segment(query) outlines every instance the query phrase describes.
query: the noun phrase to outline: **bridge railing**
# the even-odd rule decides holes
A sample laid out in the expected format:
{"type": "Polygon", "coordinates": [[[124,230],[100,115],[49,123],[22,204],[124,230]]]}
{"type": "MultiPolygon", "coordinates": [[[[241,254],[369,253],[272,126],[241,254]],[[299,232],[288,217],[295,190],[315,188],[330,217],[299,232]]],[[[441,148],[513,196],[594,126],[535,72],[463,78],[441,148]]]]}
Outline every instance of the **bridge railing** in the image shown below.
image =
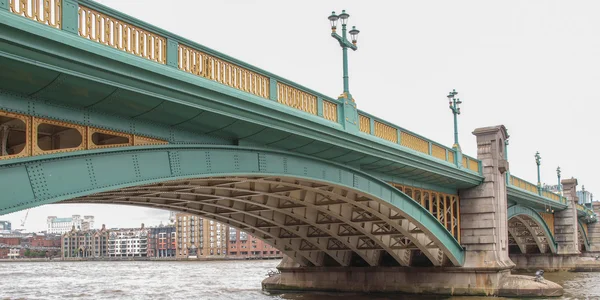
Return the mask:
{"type": "MultiPolygon", "coordinates": [[[[380,119],[365,112],[359,110],[358,114],[359,118],[359,130],[366,134],[372,135],[407,148],[421,153],[450,163],[455,164],[456,154],[455,150],[428,139],[413,132],[380,119]]],[[[481,161],[463,154],[461,165],[465,168],[477,173],[481,173],[481,161]]]]}
{"type": "Polygon", "coordinates": [[[567,203],[566,198],[560,195],[554,193],[548,190],[541,188],[539,190],[537,185],[522,179],[511,174],[509,183],[513,186],[518,188],[538,195],[551,200],[566,204],[567,203]]]}
{"type": "MultiPolygon", "coordinates": [[[[96,42],[159,64],[165,65],[238,90],[268,101],[273,101],[338,124],[342,124],[342,101],[332,98],[219,52],[136,19],[90,0],[8,0],[8,8],[11,12],[96,42]]],[[[435,158],[458,165],[473,172],[481,173],[481,162],[471,157],[463,156],[462,162],[458,161],[456,151],[409,131],[360,111],[359,116],[359,126],[361,131],[435,158]]]]}

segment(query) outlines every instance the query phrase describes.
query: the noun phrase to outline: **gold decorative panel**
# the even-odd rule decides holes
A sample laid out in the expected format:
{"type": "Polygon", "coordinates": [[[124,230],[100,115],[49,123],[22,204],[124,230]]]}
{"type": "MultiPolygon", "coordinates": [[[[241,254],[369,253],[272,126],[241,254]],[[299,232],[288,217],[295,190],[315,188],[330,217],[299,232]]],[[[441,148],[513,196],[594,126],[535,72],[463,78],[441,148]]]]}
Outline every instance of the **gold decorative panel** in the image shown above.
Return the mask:
{"type": "Polygon", "coordinates": [[[317,97],[288,85],[278,82],[277,84],[278,98],[277,96],[278,102],[297,109],[316,115],[317,113],[317,97]]]}
{"type": "Polygon", "coordinates": [[[326,119],[334,122],[338,122],[338,117],[337,104],[329,101],[323,100],[323,117],[326,119]]]}
{"type": "Polygon", "coordinates": [[[453,163],[454,163],[454,158],[455,160],[454,155],[455,155],[453,151],[448,151],[448,157],[447,161],[453,163]]]}
{"type": "Polygon", "coordinates": [[[59,29],[61,28],[61,18],[62,14],[61,7],[62,5],[61,0],[9,0],[9,7],[11,12],[50,26],[59,29]]]}
{"type": "Polygon", "coordinates": [[[362,132],[369,134],[371,133],[370,118],[363,115],[359,114],[359,130],[362,132]]]}
{"type": "MultiPolygon", "coordinates": [[[[0,111],[0,118],[5,117],[3,118],[10,119],[15,119],[19,120],[25,124],[24,128],[15,128],[15,126],[8,126],[9,130],[23,130],[25,134],[23,139],[24,145],[20,144],[19,147],[20,149],[22,146],[22,150],[15,154],[0,155],[0,160],[11,159],[23,157],[31,156],[31,141],[32,137],[31,132],[32,125],[31,124],[31,117],[25,115],[19,114],[0,111]]],[[[4,141],[0,141],[0,145],[2,145],[2,147],[6,147],[8,145],[4,145],[4,141]]],[[[7,149],[0,149],[0,150],[4,151],[7,149]]],[[[9,137],[6,137],[7,142],[9,137]]],[[[0,124],[1,125],[5,124],[0,124]]]]}
{"type": "Polygon", "coordinates": [[[180,69],[189,73],[209,79],[239,90],[264,98],[269,99],[270,95],[270,82],[268,77],[252,71],[190,47],[179,44],[178,49],[178,65],[180,69]]]}
{"type": "Polygon", "coordinates": [[[432,144],[432,156],[442,160],[446,160],[446,149],[438,145],[434,144],[432,144]]]}
{"type": "Polygon", "coordinates": [[[84,6],[79,5],[79,35],[90,40],[151,60],[162,64],[166,64],[166,39],[162,36],[152,33],[120,20],[101,13],[84,6]]]}
{"type": "Polygon", "coordinates": [[[554,237],[554,214],[550,213],[540,213],[541,216],[543,220],[544,220],[552,234],[554,237]]]}
{"type": "MultiPolygon", "coordinates": [[[[102,148],[121,147],[145,145],[157,145],[168,144],[168,141],[120,132],[113,131],[42,118],[0,111],[0,130],[7,126],[10,132],[25,132],[23,141],[16,141],[23,150],[14,155],[2,155],[5,151],[0,152],[0,160],[13,159],[22,157],[96,149],[102,148]],[[104,139],[99,145],[95,140],[93,134],[102,134],[104,139]],[[13,118],[22,121],[25,125],[16,127],[13,118]],[[121,144],[117,141],[123,141],[121,144]]],[[[5,148],[7,143],[0,140],[0,145],[5,148]]],[[[2,132],[0,132],[0,137],[2,137],[2,132]]]]}
{"type": "Polygon", "coordinates": [[[469,169],[473,171],[478,172],[479,170],[479,162],[475,160],[471,159],[469,159],[469,169]]]}
{"type": "Polygon", "coordinates": [[[383,123],[376,121],[374,121],[374,134],[378,137],[389,141],[394,143],[398,143],[398,138],[397,129],[393,127],[383,123]]]}
{"type": "Polygon", "coordinates": [[[448,231],[460,242],[460,198],[456,195],[443,193],[436,191],[423,189],[410,186],[393,183],[389,183],[393,186],[397,188],[430,212],[434,216],[436,217],[441,224],[445,226],[448,231]]]}
{"type": "Polygon", "coordinates": [[[401,145],[420,152],[427,154],[429,154],[429,143],[425,140],[403,131],[401,133],[401,145]]]}

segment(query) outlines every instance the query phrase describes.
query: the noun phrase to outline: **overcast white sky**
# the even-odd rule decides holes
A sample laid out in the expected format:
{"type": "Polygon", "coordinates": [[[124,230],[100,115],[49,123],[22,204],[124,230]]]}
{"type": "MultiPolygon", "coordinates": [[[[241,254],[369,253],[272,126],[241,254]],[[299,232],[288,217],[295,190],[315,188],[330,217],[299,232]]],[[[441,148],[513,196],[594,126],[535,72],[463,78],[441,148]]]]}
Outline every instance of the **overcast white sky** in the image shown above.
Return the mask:
{"type": "MultiPolygon", "coordinates": [[[[564,178],[576,177],[592,194],[599,185],[596,171],[600,163],[593,153],[597,146],[600,69],[600,1],[445,1],[254,1],[250,0],[206,1],[177,0],[167,7],[164,0],[100,0],[103,4],[189,39],[289,79],[332,97],[337,97],[342,91],[342,50],[330,34],[328,17],[333,9],[338,13],[345,8],[350,15],[349,25],[355,25],[361,32],[358,39],[359,51],[349,53],[350,89],[360,109],[449,146],[453,143],[452,115],[445,96],[455,87],[463,103],[459,123],[459,137],[464,152],[476,157],[476,139],[471,133],[476,127],[504,124],[510,133],[509,157],[511,173],[535,183],[537,179],[534,153],[539,150],[542,157],[541,182],[556,184],[556,167],[560,165],[564,178]]],[[[125,226],[153,225],[168,219],[168,212],[122,206],[74,205],[41,206],[30,210],[26,228],[32,230],[44,230],[47,215],[69,216],[73,214],[96,215],[96,225],[106,223],[108,227],[125,226]]],[[[10,220],[17,228],[26,211],[0,217],[10,220]]]]}

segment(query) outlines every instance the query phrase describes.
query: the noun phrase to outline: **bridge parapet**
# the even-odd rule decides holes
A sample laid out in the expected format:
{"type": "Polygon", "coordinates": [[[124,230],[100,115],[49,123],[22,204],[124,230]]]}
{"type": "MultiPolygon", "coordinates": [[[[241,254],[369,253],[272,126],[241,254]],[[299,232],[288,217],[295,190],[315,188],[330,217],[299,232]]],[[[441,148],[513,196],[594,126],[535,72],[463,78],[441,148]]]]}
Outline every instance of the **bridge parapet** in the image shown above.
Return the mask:
{"type": "Polygon", "coordinates": [[[567,199],[560,195],[554,193],[548,190],[543,189],[532,183],[511,174],[510,176],[509,184],[514,187],[525,191],[540,196],[549,200],[555,201],[562,204],[567,204],[567,199]]]}
{"type": "MultiPolygon", "coordinates": [[[[433,158],[452,163],[456,166],[477,174],[481,174],[481,162],[471,157],[457,155],[456,151],[404,129],[362,112],[358,116],[353,98],[343,101],[344,97],[336,99],[327,96],[266,71],[161,29],[90,0],[53,0],[49,1],[33,0],[5,0],[6,4],[3,8],[13,13],[78,36],[86,40],[92,41],[161,65],[165,65],[216,83],[241,91],[259,99],[269,100],[270,105],[282,104],[337,124],[348,132],[361,131],[433,158]],[[351,105],[355,109],[347,109],[351,105]]],[[[132,56],[130,61],[137,59],[132,56]]]]}

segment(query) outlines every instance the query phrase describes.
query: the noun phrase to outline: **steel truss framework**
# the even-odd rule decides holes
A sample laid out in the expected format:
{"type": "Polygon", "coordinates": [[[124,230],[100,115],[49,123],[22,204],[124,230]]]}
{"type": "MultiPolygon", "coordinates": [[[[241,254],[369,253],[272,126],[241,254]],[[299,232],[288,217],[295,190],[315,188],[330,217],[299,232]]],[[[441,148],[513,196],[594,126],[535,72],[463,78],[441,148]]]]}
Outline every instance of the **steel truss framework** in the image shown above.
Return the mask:
{"type": "Polygon", "coordinates": [[[392,183],[391,184],[410,197],[430,212],[460,243],[460,201],[457,195],[448,194],[436,191],[424,189],[392,183]]]}
{"type": "Polygon", "coordinates": [[[554,240],[553,233],[546,222],[547,216],[542,217],[539,213],[529,208],[516,205],[508,209],[508,242],[510,246],[516,246],[520,249],[521,253],[548,253],[546,252],[556,253],[556,245],[554,240]]]}
{"type": "Polygon", "coordinates": [[[354,253],[372,267],[383,264],[382,256],[386,253],[402,266],[410,266],[415,251],[422,253],[437,267],[447,262],[444,252],[413,222],[401,211],[384,204],[359,192],[335,185],[291,178],[273,177],[210,177],[212,178],[186,179],[133,187],[76,198],[63,202],[74,203],[90,203],[123,204],[158,208],[191,213],[221,222],[250,233],[279,249],[303,266],[325,266],[327,255],[341,266],[352,266],[354,253]]]}

